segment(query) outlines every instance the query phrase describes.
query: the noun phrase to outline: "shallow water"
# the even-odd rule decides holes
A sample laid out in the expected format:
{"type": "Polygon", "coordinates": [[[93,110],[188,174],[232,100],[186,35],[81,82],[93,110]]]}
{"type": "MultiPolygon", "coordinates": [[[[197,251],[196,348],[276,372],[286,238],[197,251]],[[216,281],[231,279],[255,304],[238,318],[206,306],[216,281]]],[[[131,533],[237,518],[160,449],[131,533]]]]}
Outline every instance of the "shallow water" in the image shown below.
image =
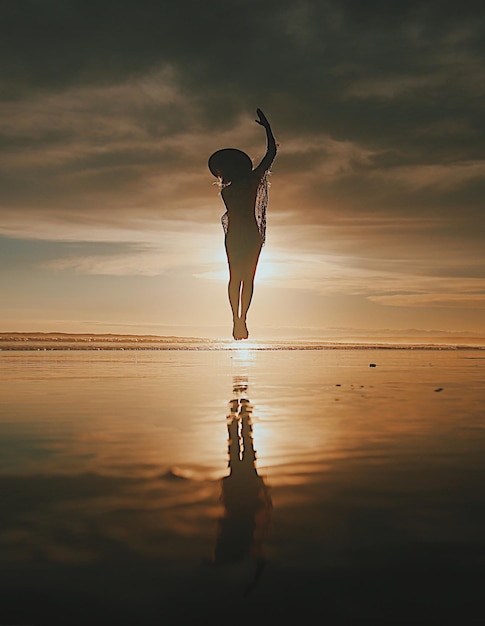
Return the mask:
{"type": "Polygon", "coordinates": [[[442,624],[446,619],[473,625],[481,601],[485,555],[483,478],[485,467],[485,357],[480,350],[238,350],[192,351],[101,351],[5,352],[0,354],[0,586],[3,592],[0,624],[185,624],[189,618],[218,623],[265,623],[271,618],[309,619],[316,613],[330,624],[442,624]]]}

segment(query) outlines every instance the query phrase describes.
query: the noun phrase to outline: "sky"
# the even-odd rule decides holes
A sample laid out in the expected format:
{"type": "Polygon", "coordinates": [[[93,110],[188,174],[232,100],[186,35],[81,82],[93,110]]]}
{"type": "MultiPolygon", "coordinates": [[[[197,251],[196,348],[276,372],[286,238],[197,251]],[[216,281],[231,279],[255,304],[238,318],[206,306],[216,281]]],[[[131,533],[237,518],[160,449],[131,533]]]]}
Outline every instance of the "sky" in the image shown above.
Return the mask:
{"type": "Polygon", "coordinates": [[[248,323],[252,337],[323,337],[338,334],[418,331],[485,334],[485,155],[484,150],[485,10],[480,2],[352,0],[270,1],[232,0],[158,2],[147,0],[24,0],[3,5],[0,33],[0,332],[27,331],[100,332],[219,337],[231,336],[231,314],[227,298],[227,269],[220,218],[224,209],[206,160],[215,150],[232,146],[246,151],[257,165],[265,150],[265,131],[255,121],[258,106],[267,114],[280,148],[272,170],[266,241],[260,260],[248,323]]]}

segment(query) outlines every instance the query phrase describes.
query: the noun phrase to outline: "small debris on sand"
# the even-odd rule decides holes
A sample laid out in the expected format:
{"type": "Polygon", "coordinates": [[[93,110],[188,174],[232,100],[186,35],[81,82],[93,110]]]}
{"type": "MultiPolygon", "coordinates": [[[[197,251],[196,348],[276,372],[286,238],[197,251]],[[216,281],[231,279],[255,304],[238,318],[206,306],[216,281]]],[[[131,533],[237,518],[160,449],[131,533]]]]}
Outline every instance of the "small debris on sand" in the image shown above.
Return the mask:
{"type": "Polygon", "coordinates": [[[444,390],[442,389],[444,388],[441,387],[437,388],[434,390],[436,392],[440,392],[444,390]]]}
{"type": "Polygon", "coordinates": [[[374,363],[370,363],[369,366],[370,367],[376,367],[378,366],[374,363]]]}

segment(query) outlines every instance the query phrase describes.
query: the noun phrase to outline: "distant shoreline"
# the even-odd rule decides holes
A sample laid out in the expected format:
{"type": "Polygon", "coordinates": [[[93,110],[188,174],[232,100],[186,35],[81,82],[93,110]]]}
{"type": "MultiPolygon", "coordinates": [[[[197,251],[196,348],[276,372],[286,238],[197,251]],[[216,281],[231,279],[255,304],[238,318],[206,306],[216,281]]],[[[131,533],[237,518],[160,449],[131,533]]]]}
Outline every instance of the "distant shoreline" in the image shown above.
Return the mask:
{"type": "Polygon", "coordinates": [[[426,337],[421,340],[416,337],[372,337],[327,338],[320,340],[262,340],[243,342],[235,342],[231,339],[213,339],[192,337],[102,333],[98,334],[58,333],[50,332],[12,332],[8,333],[0,333],[0,351],[96,350],[237,350],[241,349],[254,350],[335,350],[356,349],[361,350],[378,349],[425,350],[485,350],[485,337],[426,337]]]}

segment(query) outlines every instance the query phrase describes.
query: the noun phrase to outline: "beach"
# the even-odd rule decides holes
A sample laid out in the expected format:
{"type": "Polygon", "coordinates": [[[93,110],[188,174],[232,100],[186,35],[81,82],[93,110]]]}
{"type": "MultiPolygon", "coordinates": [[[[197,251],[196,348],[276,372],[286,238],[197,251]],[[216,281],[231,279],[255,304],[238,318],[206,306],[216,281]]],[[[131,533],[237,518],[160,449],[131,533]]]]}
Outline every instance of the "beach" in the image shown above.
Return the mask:
{"type": "Polygon", "coordinates": [[[0,351],[0,480],[2,499],[0,530],[1,624],[184,624],[195,619],[203,623],[262,624],[271,619],[314,620],[331,624],[479,624],[485,555],[483,478],[485,467],[485,351],[474,346],[396,346],[263,345],[171,340],[156,346],[83,342],[83,348],[34,344],[32,350],[12,346],[0,351]]]}

